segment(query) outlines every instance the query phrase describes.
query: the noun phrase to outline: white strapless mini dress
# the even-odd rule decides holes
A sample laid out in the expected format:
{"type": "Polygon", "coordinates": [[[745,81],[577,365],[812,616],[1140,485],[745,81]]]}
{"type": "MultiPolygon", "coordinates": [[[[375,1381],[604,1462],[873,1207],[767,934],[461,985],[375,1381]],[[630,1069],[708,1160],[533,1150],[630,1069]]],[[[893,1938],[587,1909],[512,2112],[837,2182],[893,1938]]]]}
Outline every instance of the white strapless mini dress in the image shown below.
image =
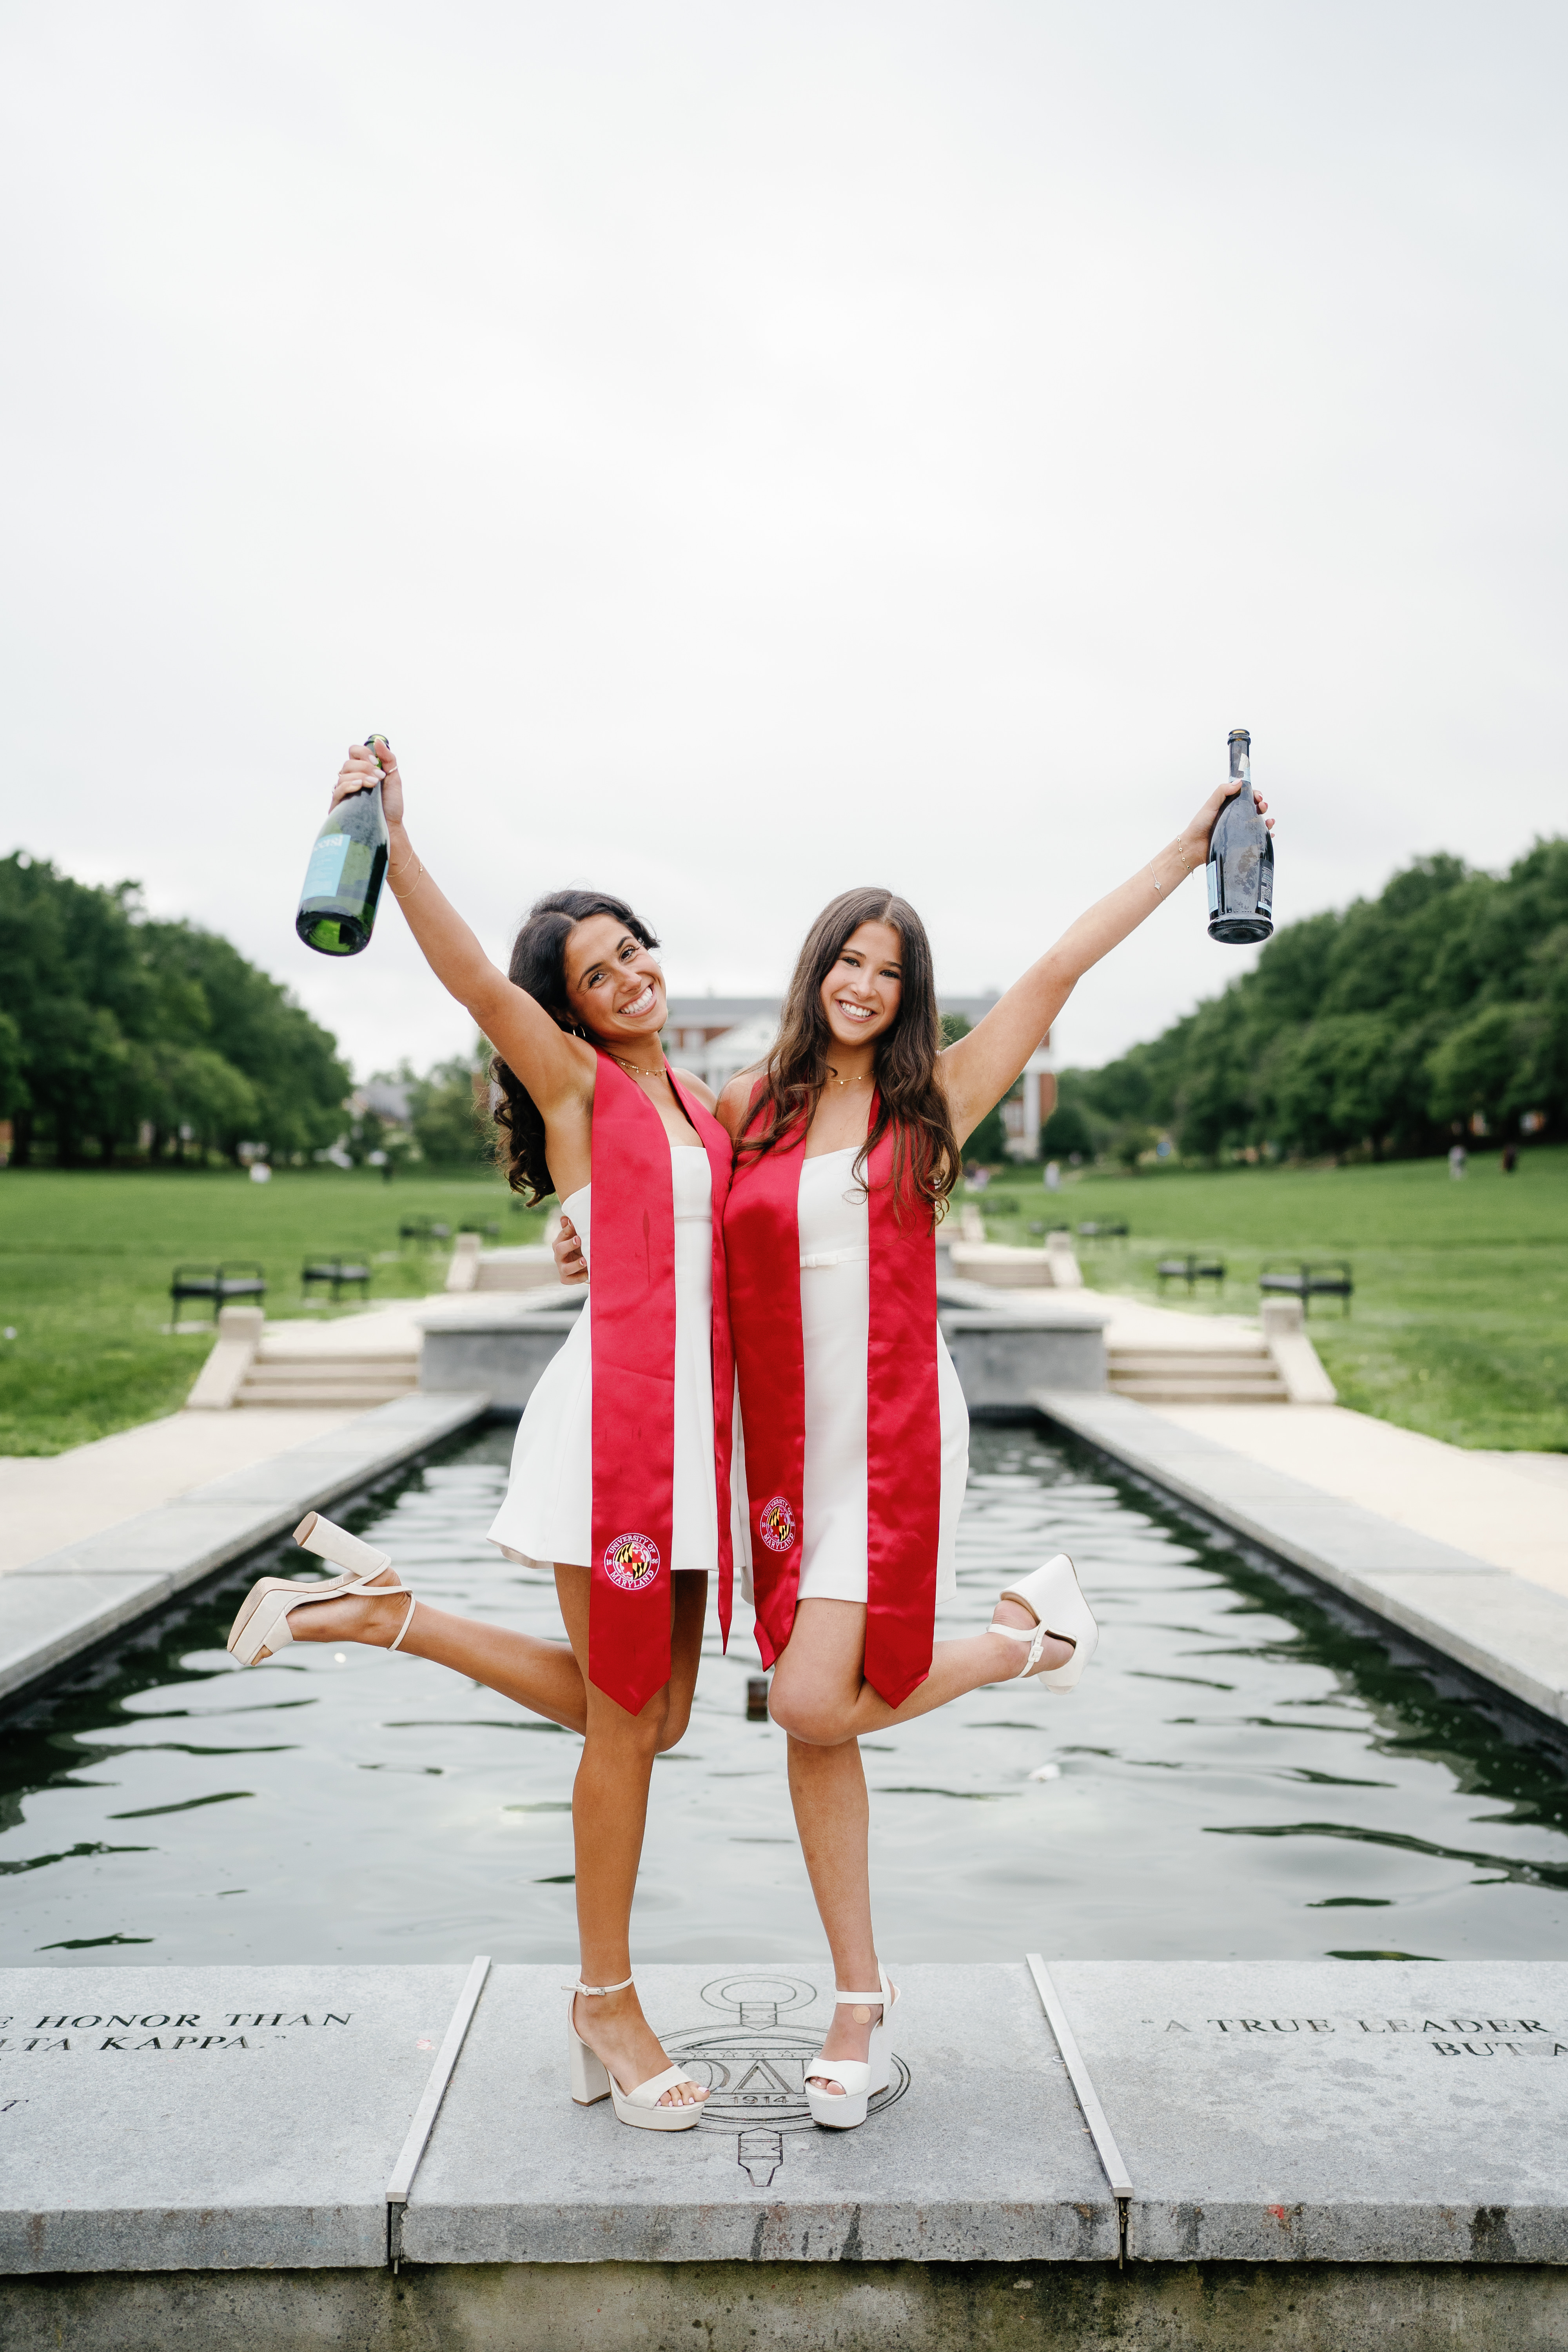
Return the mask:
{"type": "MultiPolygon", "coordinates": [[[[507,1495],[489,1535],[508,1557],[532,1567],[592,1564],[593,1411],[591,1310],[585,1302],[575,1326],[532,1391],[519,1425],[507,1495]]],[[[676,1300],[672,1571],[715,1572],[718,1562],[718,1524],[714,1467],[711,1347],[711,1171],[705,1149],[672,1145],[676,1300]]],[[[561,1204],[580,1235],[591,1272],[591,1189],[588,1185],[561,1204]]]]}
{"type": "MultiPolygon", "coordinates": [[[[869,1327],[869,1203],[853,1174],[857,1147],[803,1160],[799,1192],[800,1274],[805,1382],[804,1542],[798,1596],[866,1602],[868,1596],[868,1359],[869,1327]]],[[[969,1422],[962,1387],[939,1328],[932,1333],[937,1351],[942,1462],[937,1601],[956,1595],[956,1534],[967,1480],[969,1422]]]]}

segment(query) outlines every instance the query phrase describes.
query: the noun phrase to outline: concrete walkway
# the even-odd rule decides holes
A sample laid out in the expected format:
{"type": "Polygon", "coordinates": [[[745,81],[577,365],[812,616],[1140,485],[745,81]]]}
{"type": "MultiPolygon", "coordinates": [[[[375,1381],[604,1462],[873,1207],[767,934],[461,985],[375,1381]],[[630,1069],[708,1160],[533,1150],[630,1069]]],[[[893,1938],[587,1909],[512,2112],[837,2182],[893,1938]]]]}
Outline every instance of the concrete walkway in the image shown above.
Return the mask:
{"type": "Polygon", "coordinates": [[[350,1411],[279,1409],[264,1413],[182,1412],[50,1457],[0,1457],[0,1574],[26,1565],[176,1498],[225,1474],[253,1468],[300,1444],[327,1434],[354,1417],[350,1411]]]}
{"type": "MultiPolygon", "coordinates": [[[[183,1411],[49,1457],[0,1456],[0,1576],[163,1506],[231,1473],[253,1469],[343,1426],[361,1413],[363,1406],[277,1406],[262,1412],[183,1411]]],[[[322,1363],[363,1357],[417,1360],[426,1320],[458,1320],[474,1311],[471,1300],[437,1297],[396,1300],[366,1311],[317,1321],[307,1318],[266,1323],[262,1348],[311,1355],[322,1363]]]]}
{"type": "Polygon", "coordinates": [[[1383,1517],[1568,1598],[1568,1457],[1500,1454],[1463,1449],[1338,1406],[1281,1410],[1268,1405],[1166,1406],[1154,1407],[1159,1419],[1383,1517]]]}

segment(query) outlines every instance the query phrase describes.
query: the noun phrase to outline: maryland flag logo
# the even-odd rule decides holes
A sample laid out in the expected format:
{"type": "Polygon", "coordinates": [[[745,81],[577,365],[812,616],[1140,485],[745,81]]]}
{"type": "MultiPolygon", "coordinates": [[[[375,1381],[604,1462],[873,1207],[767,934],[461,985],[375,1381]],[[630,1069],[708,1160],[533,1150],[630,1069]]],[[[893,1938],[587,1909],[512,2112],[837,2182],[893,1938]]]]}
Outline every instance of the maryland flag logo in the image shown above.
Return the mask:
{"type": "Polygon", "coordinates": [[[796,1541],[796,1522],[789,1502],[783,1495],[775,1495],[763,1507],[759,1515],[759,1530],[763,1543],[774,1553],[787,1552],[796,1541]]]}
{"type": "Polygon", "coordinates": [[[605,1547],[604,1557],[605,1570],[610,1581],[622,1589],[635,1591],[646,1589],[658,1575],[660,1564],[659,1550],[651,1538],[638,1532],[628,1532],[615,1539],[605,1547]]]}

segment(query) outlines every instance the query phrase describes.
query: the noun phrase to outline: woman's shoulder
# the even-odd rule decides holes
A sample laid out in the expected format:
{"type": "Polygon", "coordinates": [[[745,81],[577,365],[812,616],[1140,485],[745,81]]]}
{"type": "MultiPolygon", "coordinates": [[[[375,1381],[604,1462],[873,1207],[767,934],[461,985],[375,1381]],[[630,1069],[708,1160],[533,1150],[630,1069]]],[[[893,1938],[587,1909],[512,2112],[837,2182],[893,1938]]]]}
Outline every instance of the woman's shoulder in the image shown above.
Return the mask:
{"type": "Polygon", "coordinates": [[[717,1099],[709,1083],[693,1072],[670,1064],[670,1076],[684,1090],[694,1097],[705,1109],[714,1112],[717,1099]]]}
{"type": "Polygon", "coordinates": [[[737,1074],[727,1082],[718,1097],[716,1115],[732,1136],[736,1135],[766,1076],[765,1064],[758,1064],[737,1074]]]}

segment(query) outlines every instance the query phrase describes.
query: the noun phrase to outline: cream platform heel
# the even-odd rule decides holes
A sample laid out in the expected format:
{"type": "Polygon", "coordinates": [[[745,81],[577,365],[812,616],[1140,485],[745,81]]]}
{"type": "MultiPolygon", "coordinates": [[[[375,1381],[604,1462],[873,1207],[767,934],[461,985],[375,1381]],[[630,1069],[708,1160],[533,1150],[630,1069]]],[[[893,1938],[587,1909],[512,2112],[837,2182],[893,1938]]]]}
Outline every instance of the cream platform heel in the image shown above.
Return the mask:
{"type": "Polygon", "coordinates": [[[631,1987],[634,1979],[611,1986],[591,1986],[579,1982],[569,1988],[568,2047],[571,2095],[574,2102],[584,2106],[610,2096],[617,2120],[631,2126],[659,2131],[679,2131],[693,2127],[701,2118],[704,2101],[662,2106],[658,2104],[665,2093],[683,2083],[700,2090],[702,2086],[674,2064],[627,2092],[624,2093],[603,2063],[576,2032],[574,2014],[575,1996],[600,1997],[631,1987]]]}
{"type": "Polygon", "coordinates": [[[899,1999],[898,1990],[879,1967],[879,1990],[868,1993],[835,1989],[836,2002],[881,2003],[882,2017],[871,2029],[868,2061],[815,2060],[806,2066],[805,2095],[815,2122],[827,2128],[847,2129],[858,2126],[866,2121],[869,2097],[889,2085],[892,2058],[889,2031],[889,2018],[899,1999]],[[820,2088],[809,2079],[815,2072],[842,2085],[841,2095],[820,2088]]]}
{"type": "MultiPolygon", "coordinates": [[[[292,1610],[325,1601],[370,1592],[403,1591],[402,1586],[375,1585],[371,1580],[391,1565],[389,1557],[317,1513],[310,1513],[293,1533],[296,1543],[339,1566],[347,1572],[334,1579],[306,1582],[268,1577],[259,1580],[247,1594],[228,1635],[226,1648],[245,1665],[257,1664],[262,1651],[274,1654],[294,1640],[288,1621],[292,1610]]],[[[410,1594],[408,1610],[390,1649],[399,1648],[408,1630],[417,1603],[410,1594]]]]}
{"type": "Polygon", "coordinates": [[[1032,1631],[992,1623],[990,1631],[1029,1647],[1018,1678],[1027,1677],[1036,1667],[1047,1638],[1067,1639],[1074,1643],[1073,1655],[1060,1666],[1037,1675],[1033,1677],[1048,1689],[1065,1691],[1075,1686],[1097,1649],[1100,1628],[1079,1588],[1073,1562],[1068,1555],[1059,1553],[1003,1592],[1001,1599],[1016,1601],[1032,1611],[1037,1622],[1032,1631]]]}

